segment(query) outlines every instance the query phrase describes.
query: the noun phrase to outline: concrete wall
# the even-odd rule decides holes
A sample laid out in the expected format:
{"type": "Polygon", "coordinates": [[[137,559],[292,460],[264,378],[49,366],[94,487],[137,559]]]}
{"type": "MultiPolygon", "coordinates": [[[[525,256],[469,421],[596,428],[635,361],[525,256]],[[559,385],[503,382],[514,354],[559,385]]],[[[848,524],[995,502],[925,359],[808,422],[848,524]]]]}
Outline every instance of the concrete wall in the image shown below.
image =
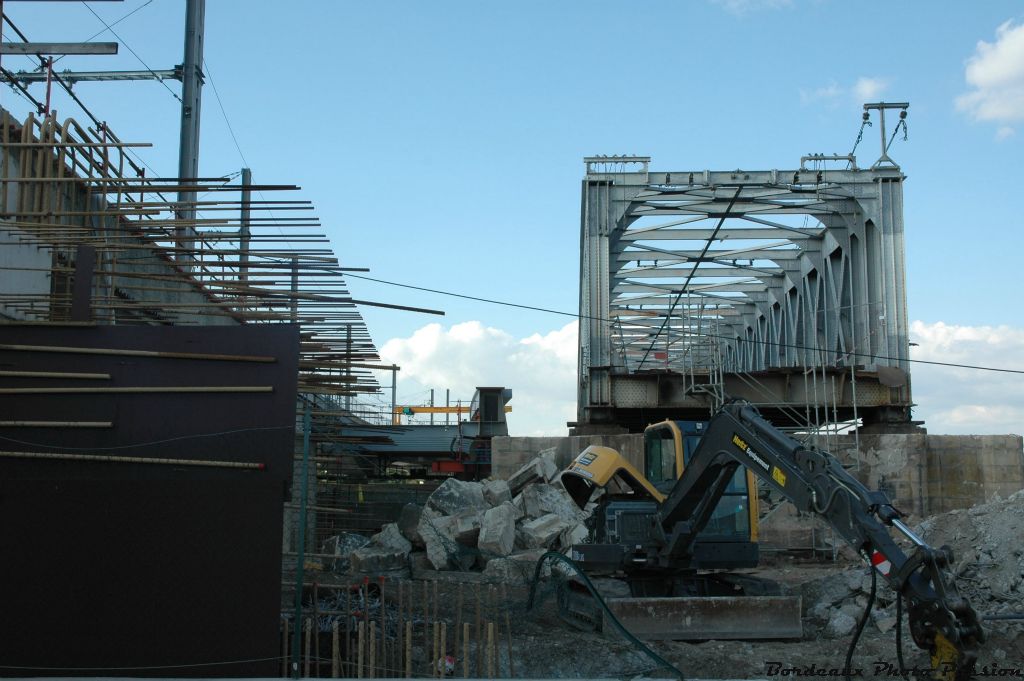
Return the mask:
{"type": "Polygon", "coordinates": [[[966,435],[960,436],[932,435],[928,437],[929,448],[927,493],[930,501],[929,512],[936,513],[969,506],[980,500],[991,500],[996,494],[1004,498],[1024,487],[1024,438],[1019,435],[966,435]]]}
{"type": "Polygon", "coordinates": [[[598,445],[610,447],[616,450],[636,466],[642,465],[643,447],[643,436],[639,434],[626,434],[622,435],[608,435],[525,437],[500,436],[492,438],[492,476],[501,479],[507,479],[523,465],[541,451],[552,448],[556,449],[556,462],[561,470],[566,468],[573,459],[587,447],[591,445],[598,445]]]}
{"type": "MultiPolygon", "coordinates": [[[[818,443],[848,465],[850,472],[868,487],[885,491],[896,507],[916,521],[926,516],[989,501],[997,494],[1003,498],[1024,487],[1024,437],[1017,435],[929,435],[922,431],[913,433],[848,435],[833,437],[818,443]]],[[[618,450],[634,464],[642,468],[643,443],[642,434],[564,437],[495,437],[493,443],[492,475],[506,479],[524,463],[544,449],[555,448],[557,465],[563,468],[587,446],[594,444],[608,446],[618,450]]],[[[775,508],[761,522],[761,542],[766,547],[821,548],[830,536],[830,530],[814,517],[799,513],[787,502],[775,508]]],[[[769,510],[762,506],[762,515],[769,510]]]]}

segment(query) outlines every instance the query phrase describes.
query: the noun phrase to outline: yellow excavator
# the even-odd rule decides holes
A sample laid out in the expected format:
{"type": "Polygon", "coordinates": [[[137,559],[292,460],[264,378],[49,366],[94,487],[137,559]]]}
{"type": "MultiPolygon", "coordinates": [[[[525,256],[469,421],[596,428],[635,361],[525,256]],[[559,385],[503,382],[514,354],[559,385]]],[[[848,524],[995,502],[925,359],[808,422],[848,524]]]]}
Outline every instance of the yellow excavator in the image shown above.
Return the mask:
{"type": "MultiPolygon", "coordinates": [[[[580,509],[596,499],[591,519],[594,542],[571,547],[571,560],[584,571],[623,573],[636,596],[715,596],[715,568],[735,567],[757,557],[746,544],[757,544],[755,477],[800,510],[825,520],[871,567],[872,580],[883,578],[898,594],[898,614],[905,610],[914,643],[931,654],[935,678],[963,680],[969,678],[985,635],[976,612],[958,592],[954,578],[952,549],[930,547],[903,522],[903,516],[883,492],[869,490],[828,453],[804,445],[762,418],[755,407],[741,400],[726,403],[696,435],[668,422],[647,430],[644,474],[613,449],[596,446],[587,447],[561,475],[561,482],[580,509]],[[892,529],[902,535],[912,548],[909,554],[890,535],[892,529]]],[[[714,598],[681,599],[696,604],[695,619],[704,614],[723,614],[714,598]]],[[[777,615],[777,607],[768,604],[760,616],[752,609],[737,608],[740,622],[777,615]]],[[[665,607],[664,599],[626,604],[636,612],[652,612],[665,607]]],[[[664,619],[674,617],[671,609],[663,609],[664,619]]]]}

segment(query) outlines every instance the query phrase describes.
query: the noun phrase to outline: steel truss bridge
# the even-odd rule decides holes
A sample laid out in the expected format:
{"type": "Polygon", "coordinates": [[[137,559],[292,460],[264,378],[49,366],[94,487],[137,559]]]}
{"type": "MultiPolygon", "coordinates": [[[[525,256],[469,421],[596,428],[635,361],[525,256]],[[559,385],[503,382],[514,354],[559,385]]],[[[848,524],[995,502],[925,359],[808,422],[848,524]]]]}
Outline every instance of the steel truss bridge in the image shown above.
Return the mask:
{"type": "Polygon", "coordinates": [[[635,431],[661,418],[704,418],[726,397],[742,396],[758,404],[772,419],[803,428],[858,418],[864,423],[908,424],[911,404],[904,255],[903,180],[902,170],[885,155],[870,169],[857,168],[854,156],[807,156],[795,170],[651,172],[649,156],[588,157],[582,188],[578,416],[576,432],[597,432],[610,427],[635,431]]]}

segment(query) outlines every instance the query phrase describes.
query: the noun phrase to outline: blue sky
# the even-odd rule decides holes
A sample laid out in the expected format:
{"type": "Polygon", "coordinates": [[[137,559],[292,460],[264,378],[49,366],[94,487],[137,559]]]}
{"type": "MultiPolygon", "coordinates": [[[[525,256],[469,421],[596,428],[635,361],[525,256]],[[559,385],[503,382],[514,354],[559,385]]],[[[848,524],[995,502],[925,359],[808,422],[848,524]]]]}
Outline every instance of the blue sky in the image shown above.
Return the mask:
{"type": "MultiPolygon", "coordinates": [[[[257,182],[298,184],[313,202],[344,265],[371,267],[370,277],[575,312],[578,293],[579,195],[584,155],[633,153],[653,156],[653,170],[793,168],[806,152],[847,153],[858,132],[863,95],[910,103],[908,142],[897,141],[890,152],[906,172],[905,204],[909,317],[926,325],[980,328],[1011,324],[999,337],[1016,336],[1016,267],[1000,255],[1018,252],[1022,219],[1017,209],[1024,106],[1024,54],[1013,31],[1024,18],[1019,2],[950,3],[745,0],[662,3],[584,2],[311,2],[281,3],[210,0],[207,7],[205,60],[239,144],[257,182]],[[968,64],[979,53],[979,41],[990,43],[990,73],[972,75],[982,92],[969,102],[968,64]]],[[[446,310],[443,319],[364,307],[363,314],[380,348],[393,338],[407,352],[418,329],[437,321],[440,353],[453,325],[470,322],[501,331],[513,345],[560,331],[569,318],[480,304],[350,279],[355,297],[446,310]]],[[[124,140],[154,142],[139,154],[165,176],[175,173],[179,104],[160,83],[82,84],[75,90],[124,140]]],[[[142,7],[114,28],[124,42],[117,57],[67,57],[57,67],[85,70],[143,68],[129,48],[154,69],[181,62],[184,3],[171,0],[90,3],[108,23],[142,7]]],[[[104,27],[83,3],[7,2],[4,9],[33,40],[85,40],[104,27]]],[[[204,89],[201,174],[222,175],[243,166],[211,86],[204,89]]],[[[973,357],[971,362],[1024,368],[1024,351],[973,357]]],[[[857,152],[863,166],[878,154],[877,128],[870,128],[857,152]]],[[[4,87],[2,105],[22,113],[27,104],[4,87]]],[[[477,375],[473,380],[518,385],[522,376],[477,375]]],[[[454,386],[399,384],[409,396],[454,386]]],[[[55,98],[61,115],[81,116],[66,99],[55,98]]],[[[27,59],[4,57],[5,68],[29,68],[27,59]]]]}

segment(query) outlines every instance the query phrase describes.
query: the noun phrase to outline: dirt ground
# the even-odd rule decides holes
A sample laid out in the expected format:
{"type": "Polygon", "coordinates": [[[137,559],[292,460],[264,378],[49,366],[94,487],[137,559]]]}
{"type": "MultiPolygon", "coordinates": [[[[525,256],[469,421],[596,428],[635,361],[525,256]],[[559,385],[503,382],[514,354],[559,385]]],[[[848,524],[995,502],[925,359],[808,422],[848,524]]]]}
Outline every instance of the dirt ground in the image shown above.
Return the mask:
{"type": "MultiPolygon", "coordinates": [[[[674,665],[688,678],[770,678],[801,675],[826,676],[841,675],[852,636],[826,638],[823,627],[809,618],[804,618],[804,639],[797,641],[753,641],[657,642],[649,644],[652,650],[674,665]]],[[[541,617],[521,619],[516,631],[516,657],[522,661],[515,670],[516,676],[591,677],[633,678],[638,675],[671,677],[670,669],[655,669],[654,662],[616,634],[588,634],[574,630],[547,609],[541,617]]],[[[1002,622],[987,624],[988,639],[979,652],[977,670],[982,674],[986,669],[995,676],[1024,674],[1024,622],[1002,622]]],[[[894,628],[883,635],[869,620],[854,652],[850,668],[862,670],[861,678],[899,678],[894,628]]],[[[835,575],[838,570],[855,565],[840,558],[838,564],[780,558],[752,573],[778,581],[788,592],[798,593],[803,582],[835,575]]],[[[914,646],[904,617],[903,644],[906,668],[928,669],[928,654],[914,646]]]]}

